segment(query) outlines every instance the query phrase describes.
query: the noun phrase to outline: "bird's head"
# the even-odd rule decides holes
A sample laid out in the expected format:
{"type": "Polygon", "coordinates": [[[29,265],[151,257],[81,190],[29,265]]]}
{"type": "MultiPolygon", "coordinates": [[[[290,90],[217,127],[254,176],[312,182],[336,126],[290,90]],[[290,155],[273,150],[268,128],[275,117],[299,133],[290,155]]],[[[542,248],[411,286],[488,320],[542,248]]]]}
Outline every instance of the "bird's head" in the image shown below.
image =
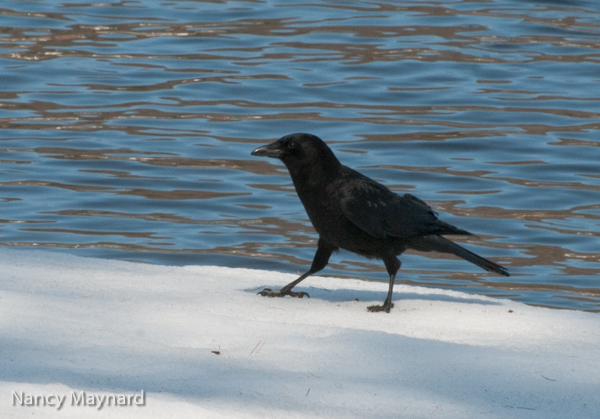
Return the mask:
{"type": "Polygon", "coordinates": [[[316,166],[325,164],[334,165],[339,165],[339,162],[329,147],[318,137],[312,134],[300,133],[287,135],[272,143],[255,149],[251,154],[255,156],[264,156],[280,159],[289,168],[299,168],[305,166],[316,166]]]}

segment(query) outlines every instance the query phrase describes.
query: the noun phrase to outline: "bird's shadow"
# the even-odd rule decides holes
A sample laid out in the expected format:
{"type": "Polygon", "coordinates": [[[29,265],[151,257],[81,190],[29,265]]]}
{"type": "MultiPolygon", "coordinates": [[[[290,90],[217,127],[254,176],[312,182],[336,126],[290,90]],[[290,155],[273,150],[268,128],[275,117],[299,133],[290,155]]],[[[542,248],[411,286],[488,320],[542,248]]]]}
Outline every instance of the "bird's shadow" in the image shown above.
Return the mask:
{"type": "MultiPolygon", "coordinates": [[[[387,295],[386,291],[357,290],[353,289],[338,289],[332,290],[316,287],[296,287],[293,291],[300,292],[307,292],[311,298],[332,302],[367,301],[365,302],[378,301],[383,301],[387,295]]],[[[486,305],[501,305],[501,302],[493,301],[484,298],[480,298],[476,295],[467,297],[458,297],[434,292],[426,294],[416,293],[408,293],[395,291],[393,301],[408,300],[420,300],[450,302],[486,305]]],[[[257,293],[266,288],[278,289],[275,287],[261,286],[254,288],[244,290],[248,292],[257,293]]]]}

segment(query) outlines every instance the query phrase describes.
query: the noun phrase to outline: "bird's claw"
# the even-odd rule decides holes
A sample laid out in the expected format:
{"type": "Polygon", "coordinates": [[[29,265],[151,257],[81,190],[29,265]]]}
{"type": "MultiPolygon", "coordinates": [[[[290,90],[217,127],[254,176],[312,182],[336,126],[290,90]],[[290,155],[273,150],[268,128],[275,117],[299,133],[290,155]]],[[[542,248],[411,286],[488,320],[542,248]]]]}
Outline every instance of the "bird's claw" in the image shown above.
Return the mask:
{"type": "Polygon", "coordinates": [[[266,288],[256,294],[272,298],[277,297],[283,297],[287,296],[299,298],[307,297],[310,298],[309,294],[306,292],[282,291],[284,290],[274,290],[266,288]]]}
{"type": "Polygon", "coordinates": [[[393,309],[394,305],[393,303],[388,306],[384,305],[376,305],[370,306],[367,308],[369,312],[379,312],[384,311],[387,313],[389,313],[392,307],[393,309]]]}

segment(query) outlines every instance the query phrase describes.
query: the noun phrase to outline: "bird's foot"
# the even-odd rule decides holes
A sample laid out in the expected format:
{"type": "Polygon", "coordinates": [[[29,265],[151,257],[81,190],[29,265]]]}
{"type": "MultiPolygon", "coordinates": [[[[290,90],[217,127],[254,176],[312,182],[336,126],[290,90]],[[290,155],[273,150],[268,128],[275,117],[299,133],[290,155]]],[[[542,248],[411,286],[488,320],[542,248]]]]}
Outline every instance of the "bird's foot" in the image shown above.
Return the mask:
{"type": "Polygon", "coordinates": [[[389,313],[392,307],[393,309],[394,305],[393,303],[389,305],[377,305],[369,306],[368,309],[369,312],[379,312],[384,311],[387,313],[389,313]]]}
{"type": "Polygon", "coordinates": [[[307,297],[310,298],[309,294],[305,292],[299,292],[287,291],[283,289],[281,290],[274,290],[266,288],[257,294],[263,296],[272,298],[277,297],[282,297],[289,296],[299,298],[307,297]]]}

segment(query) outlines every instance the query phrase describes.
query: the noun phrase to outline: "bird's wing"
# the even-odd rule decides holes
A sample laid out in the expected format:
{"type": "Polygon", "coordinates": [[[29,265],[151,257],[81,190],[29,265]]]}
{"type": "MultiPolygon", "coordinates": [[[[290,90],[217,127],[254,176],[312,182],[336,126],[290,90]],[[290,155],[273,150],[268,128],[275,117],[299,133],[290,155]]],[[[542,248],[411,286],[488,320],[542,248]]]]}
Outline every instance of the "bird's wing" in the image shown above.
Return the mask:
{"type": "Polygon", "coordinates": [[[375,237],[383,239],[388,236],[403,238],[432,234],[439,234],[439,224],[435,212],[424,202],[413,195],[407,194],[400,196],[394,193],[384,186],[368,178],[362,176],[343,183],[337,192],[340,198],[340,203],[343,213],[348,219],[362,230],[375,237]]]}

